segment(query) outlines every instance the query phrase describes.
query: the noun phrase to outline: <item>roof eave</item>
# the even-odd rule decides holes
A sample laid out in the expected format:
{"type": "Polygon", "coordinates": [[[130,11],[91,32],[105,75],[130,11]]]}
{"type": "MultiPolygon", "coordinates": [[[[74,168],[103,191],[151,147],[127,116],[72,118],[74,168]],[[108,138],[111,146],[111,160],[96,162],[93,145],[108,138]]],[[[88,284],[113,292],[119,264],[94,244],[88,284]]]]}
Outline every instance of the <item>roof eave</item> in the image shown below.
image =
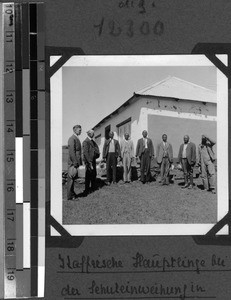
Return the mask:
{"type": "Polygon", "coordinates": [[[92,128],[94,130],[102,124],[108,119],[114,115],[117,114],[120,109],[123,108],[127,107],[130,103],[137,95],[134,93],[132,97],[131,97],[119,107],[114,111],[108,115],[104,118],[92,128]]]}

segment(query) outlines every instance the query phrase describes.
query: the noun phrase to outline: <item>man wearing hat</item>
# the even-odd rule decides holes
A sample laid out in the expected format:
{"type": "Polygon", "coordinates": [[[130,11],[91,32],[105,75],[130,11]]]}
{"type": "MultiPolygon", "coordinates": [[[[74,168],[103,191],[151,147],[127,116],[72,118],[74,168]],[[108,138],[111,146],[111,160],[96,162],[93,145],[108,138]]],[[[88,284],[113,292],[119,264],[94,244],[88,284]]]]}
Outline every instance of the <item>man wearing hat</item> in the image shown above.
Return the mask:
{"type": "Polygon", "coordinates": [[[100,155],[99,149],[97,144],[96,143],[93,139],[94,135],[94,131],[90,129],[87,133],[87,137],[83,142],[82,146],[83,150],[83,160],[85,164],[85,189],[84,194],[86,194],[87,195],[90,191],[90,184],[91,186],[91,191],[95,190],[96,172],[96,160],[100,155]]]}
{"type": "Polygon", "coordinates": [[[81,134],[81,130],[82,130],[80,125],[75,125],[73,128],[73,135],[69,138],[68,143],[69,158],[68,159],[68,166],[67,187],[67,199],[69,200],[73,200],[77,198],[77,196],[75,192],[74,191],[74,183],[78,176],[78,167],[82,164],[81,157],[81,143],[79,139],[79,135],[81,134]]]}
{"type": "Polygon", "coordinates": [[[213,150],[213,146],[217,143],[210,138],[208,136],[202,135],[201,139],[201,143],[198,148],[199,163],[198,163],[201,169],[201,175],[202,181],[204,188],[204,190],[210,191],[214,194],[216,193],[215,186],[215,168],[214,164],[215,160],[215,155],[213,150]]]}

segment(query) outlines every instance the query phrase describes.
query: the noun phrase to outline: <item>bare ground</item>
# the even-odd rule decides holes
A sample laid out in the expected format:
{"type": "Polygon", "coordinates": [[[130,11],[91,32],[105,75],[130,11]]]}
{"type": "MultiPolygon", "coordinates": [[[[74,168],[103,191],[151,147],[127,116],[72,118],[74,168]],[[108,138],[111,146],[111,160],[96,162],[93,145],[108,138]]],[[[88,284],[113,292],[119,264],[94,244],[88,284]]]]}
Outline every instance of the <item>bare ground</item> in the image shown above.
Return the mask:
{"type": "Polygon", "coordinates": [[[78,183],[75,188],[76,193],[80,195],[79,199],[72,201],[66,201],[66,185],[63,185],[63,224],[146,224],[177,223],[212,223],[216,222],[217,208],[217,196],[211,193],[200,189],[201,179],[197,177],[194,181],[195,185],[192,190],[186,189],[181,189],[181,180],[178,180],[168,186],[162,186],[156,181],[144,185],[138,180],[126,185],[121,181],[115,185],[105,186],[101,180],[99,189],[85,197],[81,197],[81,192],[84,190],[84,184],[78,183]]]}

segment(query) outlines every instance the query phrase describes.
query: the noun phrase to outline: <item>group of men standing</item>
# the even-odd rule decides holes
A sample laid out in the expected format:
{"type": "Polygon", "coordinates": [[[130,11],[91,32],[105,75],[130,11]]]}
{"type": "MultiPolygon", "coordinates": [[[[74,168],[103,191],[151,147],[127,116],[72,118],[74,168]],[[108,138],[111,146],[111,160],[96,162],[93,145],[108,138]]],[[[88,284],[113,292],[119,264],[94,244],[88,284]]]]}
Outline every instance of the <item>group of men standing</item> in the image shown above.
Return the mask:
{"type": "MultiPolygon", "coordinates": [[[[123,162],[123,179],[125,183],[131,182],[131,167],[134,159],[140,163],[140,180],[143,184],[151,180],[151,161],[155,156],[152,140],[148,137],[148,133],[145,129],[137,143],[136,151],[135,153],[133,141],[130,138],[129,133],[124,133],[124,138],[119,145],[118,140],[114,139],[114,133],[110,131],[108,140],[106,138],[103,148],[103,159],[106,163],[107,181],[108,185],[116,183],[116,168],[118,160],[123,162]]],[[[84,161],[86,170],[85,177],[85,189],[84,193],[88,194],[90,190],[95,190],[96,170],[96,160],[100,155],[98,146],[94,140],[94,131],[90,129],[87,133],[87,137],[81,145],[78,137],[81,133],[81,126],[77,125],[73,127],[74,134],[68,139],[69,158],[68,163],[69,167],[68,171],[67,188],[67,195],[69,200],[77,197],[74,191],[74,182],[77,177],[77,169],[82,164],[82,160],[84,161]]],[[[215,170],[214,161],[215,161],[213,149],[215,142],[203,134],[201,142],[198,148],[198,165],[201,171],[201,176],[204,189],[216,194],[215,187],[215,170]]],[[[193,188],[193,169],[196,164],[196,148],[195,144],[189,141],[189,136],[185,135],[183,139],[184,143],[180,145],[178,157],[178,162],[184,173],[184,186],[181,188],[193,188]]],[[[160,183],[163,185],[169,185],[169,172],[173,164],[173,152],[172,145],[168,142],[166,134],[162,134],[162,142],[158,144],[157,148],[156,159],[160,167],[160,183]]]]}
{"type": "MultiPolygon", "coordinates": [[[[142,138],[139,139],[137,143],[136,152],[134,150],[134,145],[127,132],[125,134],[120,146],[118,141],[114,139],[114,132],[109,132],[109,138],[105,141],[103,149],[103,158],[106,162],[107,174],[107,184],[116,183],[116,171],[117,159],[122,160],[124,173],[123,174],[124,183],[131,182],[131,168],[132,162],[135,158],[140,164],[140,182],[145,183],[151,181],[151,161],[155,156],[152,140],[148,138],[148,134],[145,129],[142,133],[142,138]]],[[[214,163],[215,159],[213,149],[215,142],[208,137],[202,135],[201,143],[198,148],[198,166],[200,169],[202,181],[204,189],[216,194],[215,187],[215,168],[214,163]]],[[[183,138],[183,142],[180,146],[178,156],[178,163],[184,174],[184,183],[183,188],[193,189],[193,169],[197,162],[196,155],[196,148],[195,144],[189,141],[189,136],[186,134],[183,138]]],[[[173,164],[173,149],[171,144],[167,140],[167,134],[162,134],[162,142],[158,144],[157,148],[156,159],[160,169],[160,183],[163,185],[169,185],[169,176],[170,170],[173,164]]]]}

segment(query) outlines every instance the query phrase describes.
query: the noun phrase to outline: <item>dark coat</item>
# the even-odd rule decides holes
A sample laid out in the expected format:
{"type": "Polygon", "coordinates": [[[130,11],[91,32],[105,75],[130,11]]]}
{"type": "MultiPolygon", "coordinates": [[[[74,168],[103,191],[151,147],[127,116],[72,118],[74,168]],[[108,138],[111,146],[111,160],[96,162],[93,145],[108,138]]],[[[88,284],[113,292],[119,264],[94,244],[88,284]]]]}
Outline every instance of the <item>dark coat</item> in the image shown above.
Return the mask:
{"type": "MultiPolygon", "coordinates": [[[[136,150],[136,156],[141,157],[141,156],[145,149],[143,142],[143,138],[142,138],[138,140],[136,150]]],[[[154,154],[154,149],[152,141],[150,138],[147,138],[147,147],[149,151],[149,155],[151,158],[154,154]]]]}
{"type": "Polygon", "coordinates": [[[81,143],[77,136],[73,134],[69,139],[68,142],[68,148],[69,152],[68,163],[69,167],[72,166],[73,166],[76,168],[77,168],[82,164],[81,155],[81,143]]]}
{"type": "Polygon", "coordinates": [[[95,163],[95,161],[100,155],[99,147],[98,146],[95,141],[90,139],[87,137],[83,142],[82,146],[83,154],[83,160],[85,164],[88,164],[95,163]]]}
{"type": "MultiPolygon", "coordinates": [[[[187,147],[186,150],[186,157],[188,161],[188,162],[190,165],[194,165],[196,162],[196,147],[194,143],[190,142],[189,142],[187,147]]],[[[178,162],[182,163],[182,156],[183,148],[184,144],[181,144],[179,151],[178,158],[178,162]]]]}
{"type": "MultiPolygon", "coordinates": [[[[105,141],[103,149],[103,158],[106,159],[109,151],[109,147],[111,140],[111,139],[109,139],[105,141]]],[[[121,153],[120,146],[118,140],[113,139],[114,140],[115,152],[115,156],[117,157],[121,157],[121,153]]]]}

